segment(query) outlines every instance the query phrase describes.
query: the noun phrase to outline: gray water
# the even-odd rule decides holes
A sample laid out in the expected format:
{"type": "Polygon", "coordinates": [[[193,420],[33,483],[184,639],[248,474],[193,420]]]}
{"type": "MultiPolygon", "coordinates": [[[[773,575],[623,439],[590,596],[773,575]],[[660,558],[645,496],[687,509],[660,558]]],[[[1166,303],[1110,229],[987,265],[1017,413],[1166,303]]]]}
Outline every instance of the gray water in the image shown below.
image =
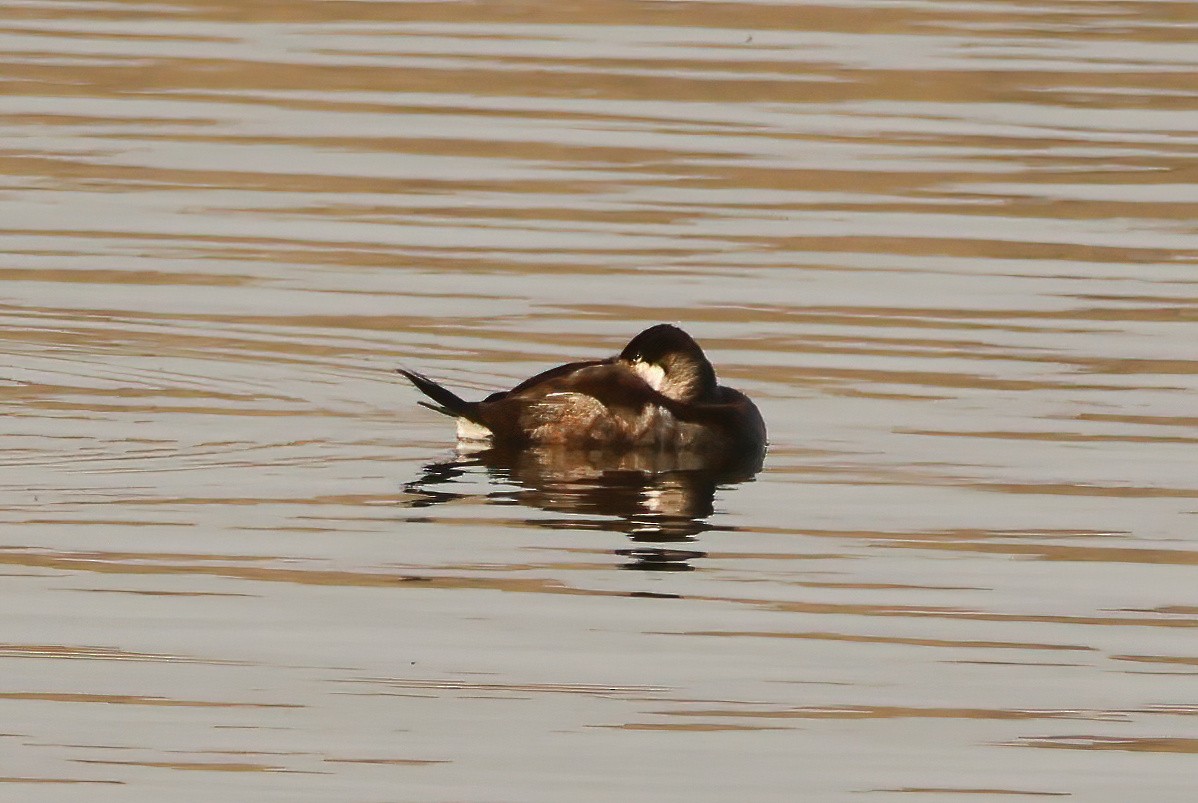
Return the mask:
{"type": "Polygon", "coordinates": [[[550,801],[573,800],[1192,800],[1198,748],[1196,470],[1198,344],[1198,12],[1192,2],[926,2],[493,4],[138,2],[0,2],[0,396],[4,425],[0,469],[0,798],[28,801],[550,801]],[[591,465],[497,465],[455,451],[452,431],[392,370],[405,364],[475,397],[567,360],[609,355],[657,321],[679,322],[703,344],[724,381],[752,395],[770,424],[770,453],[755,476],[633,479],[591,465]]]}

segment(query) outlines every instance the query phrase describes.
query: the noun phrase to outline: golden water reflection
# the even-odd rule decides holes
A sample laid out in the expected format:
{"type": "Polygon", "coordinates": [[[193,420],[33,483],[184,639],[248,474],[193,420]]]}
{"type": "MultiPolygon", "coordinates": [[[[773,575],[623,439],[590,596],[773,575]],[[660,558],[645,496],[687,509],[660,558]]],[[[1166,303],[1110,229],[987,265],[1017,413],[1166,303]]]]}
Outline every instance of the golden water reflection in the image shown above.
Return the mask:
{"type": "Polygon", "coordinates": [[[1185,2],[583,2],[512,4],[25,0],[0,12],[0,575],[0,748],[5,788],[22,799],[84,790],[90,800],[345,799],[562,800],[835,800],[865,796],[1066,796],[1089,800],[1191,800],[1198,659],[1186,640],[1198,620],[1193,590],[1198,313],[1196,4],[1185,2]],[[471,392],[506,387],[552,364],[609,354],[658,321],[680,322],[704,344],[722,378],[759,403],[774,440],[763,466],[704,466],[546,454],[451,454],[444,423],[422,410],[391,370],[408,363],[471,392]]]}
{"type": "MultiPolygon", "coordinates": [[[[528,525],[556,530],[593,530],[622,532],[638,544],[690,542],[713,527],[707,520],[712,516],[717,489],[729,489],[752,478],[761,469],[765,455],[761,452],[713,456],[693,453],[636,450],[583,452],[555,447],[514,450],[493,448],[465,452],[425,465],[419,478],[406,484],[404,490],[413,497],[404,503],[413,510],[470,501],[471,494],[454,491],[454,482],[473,469],[484,469],[490,484],[517,488],[510,491],[489,491],[475,500],[484,504],[517,505],[569,516],[529,519],[528,525]]],[[[706,556],[702,551],[650,546],[639,546],[615,551],[632,559],[624,568],[651,570],[683,570],[692,568],[687,561],[706,556]]]]}

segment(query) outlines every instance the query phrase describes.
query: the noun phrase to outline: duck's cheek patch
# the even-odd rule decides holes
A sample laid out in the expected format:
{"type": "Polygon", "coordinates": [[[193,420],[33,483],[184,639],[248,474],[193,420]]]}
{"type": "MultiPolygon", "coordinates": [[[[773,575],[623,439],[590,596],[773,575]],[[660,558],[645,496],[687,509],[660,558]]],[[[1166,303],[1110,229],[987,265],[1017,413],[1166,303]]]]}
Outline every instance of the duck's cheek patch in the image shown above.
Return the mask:
{"type": "Polygon", "coordinates": [[[660,365],[647,363],[642,361],[637,361],[633,363],[633,370],[655,391],[660,391],[665,379],[665,371],[660,365]]]}

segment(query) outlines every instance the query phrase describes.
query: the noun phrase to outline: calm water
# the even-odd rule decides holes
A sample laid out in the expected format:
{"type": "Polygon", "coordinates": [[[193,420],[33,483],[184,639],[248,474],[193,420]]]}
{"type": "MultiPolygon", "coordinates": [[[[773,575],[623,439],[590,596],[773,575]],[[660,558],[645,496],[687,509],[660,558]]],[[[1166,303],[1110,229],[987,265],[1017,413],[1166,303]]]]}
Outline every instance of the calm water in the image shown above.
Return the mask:
{"type": "Polygon", "coordinates": [[[1188,2],[957,2],[436,4],[293,2],[0,2],[0,401],[4,415],[0,476],[0,799],[115,801],[1009,800],[1192,801],[1198,749],[1198,404],[1198,7],[1188,2]],[[454,452],[451,429],[391,370],[402,363],[478,396],[562,361],[611,354],[648,323],[679,321],[706,346],[724,381],[754,396],[770,424],[771,448],[761,472],[644,474],[647,465],[594,466],[560,454],[504,463],[454,452]]]}

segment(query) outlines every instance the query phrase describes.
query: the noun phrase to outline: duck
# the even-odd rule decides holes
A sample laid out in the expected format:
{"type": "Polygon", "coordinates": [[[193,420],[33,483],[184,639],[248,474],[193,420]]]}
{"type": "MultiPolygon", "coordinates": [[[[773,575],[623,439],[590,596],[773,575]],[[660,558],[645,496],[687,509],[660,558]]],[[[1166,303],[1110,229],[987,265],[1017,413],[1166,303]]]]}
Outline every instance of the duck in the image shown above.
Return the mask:
{"type": "Polygon", "coordinates": [[[563,447],[571,449],[625,449],[646,448],[711,452],[739,452],[764,451],[768,440],[764,420],[758,408],[744,393],[718,383],[714,368],[696,341],[680,327],[663,322],[638,333],[616,357],[572,362],[543,371],[505,391],[495,392],[478,401],[468,401],[424,375],[401,367],[397,371],[433,402],[419,401],[421,405],[456,420],[459,441],[484,441],[495,447],[563,447]]]}

